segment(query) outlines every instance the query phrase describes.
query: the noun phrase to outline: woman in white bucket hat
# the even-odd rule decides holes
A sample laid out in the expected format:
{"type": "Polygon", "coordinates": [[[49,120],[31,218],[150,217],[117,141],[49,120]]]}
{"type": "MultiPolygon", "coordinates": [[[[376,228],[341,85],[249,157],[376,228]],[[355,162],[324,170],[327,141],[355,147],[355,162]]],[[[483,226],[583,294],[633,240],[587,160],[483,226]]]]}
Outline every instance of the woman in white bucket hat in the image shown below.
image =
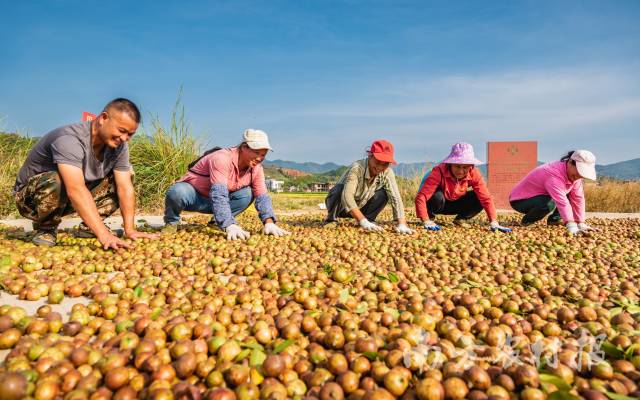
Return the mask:
{"type": "Polygon", "coordinates": [[[249,239],[250,233],[241,227],[235,218],[253,203],[264,226],[263,232],[267,235],[282,236],[290,233],[277,225],[271,200],[266,188],[262,163],[268,151],[272,149],[266,133],[260,130],[246,129],[243,134],[241,142],[238,146],[227,148],[213,148],[191,164],[186,174],[170,187],[165,198],[165,231],[172,231],[177,229],[182,211],[194,211],[213,215],[210,223],[225,231],[228,240],[249,239]]]}
{"type": "Polygon", "coordinates": [[[575,150],[567,153],[561,160],[541,165],[533,170],[518,183],[511,192],[510,197],[511,206],[517,211],[524,214],[522,221],[523,225],[533,224],[548,215],[547,220],[548,225],[564,224],[572,235],[594,229],[585,223],[585,202],[582,178],[596,180],[595,157],[589,150],[575,150]]]}

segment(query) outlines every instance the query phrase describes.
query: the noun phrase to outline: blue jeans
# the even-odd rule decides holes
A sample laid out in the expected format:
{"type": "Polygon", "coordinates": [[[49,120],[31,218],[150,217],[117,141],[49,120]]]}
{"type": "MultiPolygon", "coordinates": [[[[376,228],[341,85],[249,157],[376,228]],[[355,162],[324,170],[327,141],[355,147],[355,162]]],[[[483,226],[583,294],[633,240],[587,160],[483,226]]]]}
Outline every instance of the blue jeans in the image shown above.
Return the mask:
{"type": "MultiPolygon", "coordinates": [[[[165,199],[165,205],[164,222],[167,224],[178,224],[180,220],[180,215],[182,211],[189,211],[209,214],[213,213],[210,199],[198,193],[191,184],[184,182],[176,182],[168,190],[165,199]]],[[[233,192],[229,193],[229,198],[231,211],[234,217],[247,209],[253,200],[251,189],[250,187],[246,187],[233,192]]]]}

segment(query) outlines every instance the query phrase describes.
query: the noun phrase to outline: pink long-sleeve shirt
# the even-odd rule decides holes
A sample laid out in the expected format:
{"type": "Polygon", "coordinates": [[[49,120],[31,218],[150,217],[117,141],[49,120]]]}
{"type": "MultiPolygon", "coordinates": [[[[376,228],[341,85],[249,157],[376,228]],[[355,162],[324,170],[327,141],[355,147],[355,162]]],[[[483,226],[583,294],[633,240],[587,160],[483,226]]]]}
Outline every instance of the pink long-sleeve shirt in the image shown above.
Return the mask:
{"type": "Polygon", "coordinates": [[[197,192],[203,196],[208,197],[212,185],[217,184],[221,184],[226,186],[229,192],[235,191],[247,186],[251,186],[252,192],[254,198],[267,193],[263,168],[261,164],[253,168],[246,171],[241,171],[238,169],[239,147],[231,147],[218,150],[200,159],[193,168],[180,178],[179,181],[189,183],[195,188],[197,192]]]}
{"type": "Polygon", "coordinates": [[[585,210],[586,206],[585,202],[582,179],[571,182],[567,175],[567,166],[566,162],[560,161],[554,161],[537,167],[527,175],[512,189],[509,199],[513,201],[525,199],[540,195],[549,195],[554,201],[561,217],[565,223],[572,221],[580,223],[585,221],[585,210]]]}

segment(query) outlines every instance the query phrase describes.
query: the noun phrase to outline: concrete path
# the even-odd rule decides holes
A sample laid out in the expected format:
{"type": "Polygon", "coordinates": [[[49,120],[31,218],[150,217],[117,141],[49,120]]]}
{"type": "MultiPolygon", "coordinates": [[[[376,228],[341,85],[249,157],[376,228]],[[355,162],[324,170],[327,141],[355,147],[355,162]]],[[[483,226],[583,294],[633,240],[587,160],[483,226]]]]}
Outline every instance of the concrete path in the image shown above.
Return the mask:
{"type": "MultiPolygon", "coordinates": [[[[160,227],[164,225],[163,218],[162,216],[136,216],[135,219],[138,225],[146,223],[153,227],[160,227]]],[[[0,224],[21,228],[28,232],[32,230],[32,221],[25,219],[13,219],[9,220],[0,220],[0,224]]],[[[105,223],[109,228],[114,230],[118,229],[122,229],[122,216],[116,216],[105,219],[105,223]]],[[[78,217],[74,218],[67,218],[63,219],[59,227],[62,230],[76,226],[82,222],[81,218],[78,217]]]]}
{"type": "MultiPolygon", "coordinates": [[[[636,219],[640,219],[640,213],[615,213],[593,212],[587,212],[587,218],[620,219],[625,218],[636,219]]],[[[153,215],[147,216],[136,216],[136,223],[140,225],[145,223],[153,227],[160,227],[164,225],[163,216],[153,215]]],[[[25,219],[13,219],[9,220],[0,220],[0,224],[21,228],[28,232],[32,230],[32,221],[25,219]]],[[[105,222],[108,227],[115,230],[122,229],[122,216],[108,217],[105,222]]],[[[60,225],[59,229],[67,229],[78,225],[82,220],[78,217],[74,218],[65,218],[60,225]]],[[[304,212],[293,212],[289,213],[278,213],[282,215],[288,215],[307,214],[304,212]]],[[[514,213],[514,210],[498,210],[499,213],[514,213]]]]}

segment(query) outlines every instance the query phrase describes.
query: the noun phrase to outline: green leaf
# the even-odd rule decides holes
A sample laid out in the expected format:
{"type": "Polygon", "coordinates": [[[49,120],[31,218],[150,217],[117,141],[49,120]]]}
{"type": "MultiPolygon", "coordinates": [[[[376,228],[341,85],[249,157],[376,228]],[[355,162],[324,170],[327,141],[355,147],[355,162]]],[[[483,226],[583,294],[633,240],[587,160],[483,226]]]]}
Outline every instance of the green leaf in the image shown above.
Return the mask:
{"type": "Polygon", "coordinates": [[[11,260],[12,261],[10,256],[2,256],[4,257],[0,258],[0,266],[7,266],[11,264],[11,260]]]}
{"type": "Polygon", "coordinates": [[[377,278],[380,280],[388,280],[388,278],[386,276],[382,275],[377,275],[377,278]]]}
{"type": "Polygon", "coordinates": [[[388,307],[386,307],[382,310],[392,315],[395,318],[393,319],[398,319],[400,315],[399,311],[395,309],[388,307]]]}
{"type": "Polygon", "coordinates": [[[289,295],[293,293],[294,291],[293,289],[289,289],[289,290],[283,288],[280,290],[280,294],[285,295],[289,295]]]}
{"type": "Polygon", "coordinates": [[[249,363],[251,367],[256,367],[262,365],[264,361],[266,358],[266,354],[262,351],[254,349],[251,353],[251,355],[249,363]]]}
{"type": "Polygon", "coordinates": [[[576,396],[565,390],[559,390],[551,393],[547,399],[550,400],[581,400],[580,397],[576,396]]]}
{"type": "Polygon", "coordinates": [[[480,283],[473,281],[469,279],[466,279],[465,282],[467,284],[471,287],[474,288],[480,288],[483,286],[480,283]]]}
{"type": "Polygon", "coordinates": [[[137,286],[134,290],[134,294],[136,297],[140,297],[142,294],[142,288],[141,286],[137,286]]]}
{"type": "Polygon", "coordinates": [[[540,373],[539,376],[541,382],[549,383],[555,385],[558,389],[563,390],[567,390],[567,391],[571,389],[571,386],[569,384],[559,377],[555,375],[544,373],[540,373]]]}
{"type": "Polygon", "coordinates": [[[331,274],[332,270],[333,272],[333,267],[329,264],[324,264],[322,265],[323,271],[327,274],[331,274]]]}
{"type": "Polygon", "coordinates": [[[633,314],[638,313],[640,312],[640,306],[636,305],[632,305],[627,308],[627,310],[628,312],[633,314]]]}
{"type": "Polygon", "coordinates": [[[295,342],[293,339],[287,339],[279,344],[275,347],[273,352],[276,354],[278,354],[284,350],[295,342]]]}
{"type": "Polygon", "coordinates": [[[623,308],[621,307],[614,307],[616,308],[611,308],[609,311],[610,318],[611,318],[619,314],[623,311],[623,308]]]}
{"type": "Polygon", "coordinates": [[[607,341],[602,343],[601,348],[606,354],[613,358],[618,359],[623,359],[625,354],[624,353],[621,349],[610,342],[607,341]]]}
{"type": "Polygon", "coordinates": [[[391,272],[388,274],[388,278],[391,282],[395,283],[399,282],[399,278],[398,277],[395,273],[391,272]]]}
{"type": "Polygon", "coordinates": [[[375,361],[378,357],[378,353],[376,352],[364,352],[363,355],[369,359],[371,361],[375,361]]]}
{"type": "Polygon", "coordinates": [[[348,300],[349,294],[349,290],[345,288],[340,292],[340,296],[339,298],[340,302],[344,303],[348,300]]]}
{"type": "Polygon", "coordinates": [[[610,399],[615,400],[637,400],[637,398],[619,394],[612,392],[606,391],[605,393],[610,399]]]}
{"type": "Polygon", "coordinates": [[[628,360],[630,360],[634,355],[635,350],[639,348],[640,348],[640,344],[638,343],[636,343],[632,345],[624,352],[624,358],[628,360]]]}
{"type": "Polygon", "coordinates": [[[152,312],[150,316],[152,320],[156,320],[161,314],[162,313],[162,309],[161,308],[157,308],[152,312]]]}
{"type": "Polygon", "coordinates": [[[355,311],[357,314],[361,314],[368,310],[368,303],[364,302],[360,302],[362,303],[359,303],[355,310],[355,311]]]}
{"type": "Polygon", "coordinates": [[[264,351],[264,347],[260,344],[256,342],[251,342],[247,343],[242,343],[239,345],[243,348],[247,348],[260,351],[264,351]]]}
{"type": "Polygon", "coordinates": [[[247,349],[242,350],[235,359],[235,362],[239,362],[245,359],[250,355],[252,350],[247,348],[247,349]]]}

